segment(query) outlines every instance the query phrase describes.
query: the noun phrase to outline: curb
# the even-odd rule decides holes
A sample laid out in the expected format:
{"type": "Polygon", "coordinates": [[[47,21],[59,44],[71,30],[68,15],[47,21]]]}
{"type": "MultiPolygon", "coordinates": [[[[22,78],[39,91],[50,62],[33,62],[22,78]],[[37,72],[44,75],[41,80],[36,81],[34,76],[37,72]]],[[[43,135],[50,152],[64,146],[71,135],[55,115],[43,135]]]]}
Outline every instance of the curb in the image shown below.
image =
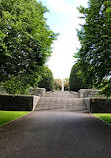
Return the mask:
{"type": "Polygon", "coordinates": [[[34,111],[32,111],[28,113],[22,116],[21,116],[14,120],[12,120],[0,126],[0,128],[1,128],[6,125],[11,123],[12,122],[13,122],[23,117],[24,117],[33,112],[34,111]]]}

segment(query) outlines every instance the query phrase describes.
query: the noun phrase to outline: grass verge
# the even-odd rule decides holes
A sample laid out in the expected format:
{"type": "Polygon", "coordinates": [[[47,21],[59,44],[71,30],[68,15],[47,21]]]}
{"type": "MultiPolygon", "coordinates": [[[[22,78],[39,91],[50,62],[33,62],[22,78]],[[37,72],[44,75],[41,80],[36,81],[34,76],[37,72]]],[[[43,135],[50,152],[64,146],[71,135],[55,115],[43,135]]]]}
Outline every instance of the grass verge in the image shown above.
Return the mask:
{"type": "Polygon", "coordinates": [[[92,114],[98,117],[107,123],[111,124],[111,113],[94,113],[92,114]]]}
{"type": "Polygon", "coordinates": [[[0,111],[0,126],[11,121],[16,119],[24,115],[30,113],[27,111],[0,111]]]}

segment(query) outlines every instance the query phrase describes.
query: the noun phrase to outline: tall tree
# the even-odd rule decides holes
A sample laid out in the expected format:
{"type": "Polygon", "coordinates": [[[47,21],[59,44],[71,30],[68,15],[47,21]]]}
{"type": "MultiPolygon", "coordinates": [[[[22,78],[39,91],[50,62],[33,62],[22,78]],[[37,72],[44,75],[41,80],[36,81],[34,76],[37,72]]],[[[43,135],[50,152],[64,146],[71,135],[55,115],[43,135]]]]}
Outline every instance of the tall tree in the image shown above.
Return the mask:
{"type": "Polygon", "coordinates": [[[44,88],[48,91],[52,91],[54,87],[54,80],[52,71],[47,67],[44,66],[43,69],[41,77],[41,79],[38,84],[38,87],[43,88],[44,88]]]}
{"type": "Polygon", "coordinates": [[[67,91],[69,91],[69,78],[65,78],[64,86],[64,90],[67,91]]]}
{"type": "Polygon", "coordinates": [[[57,90],[62,90],[62,81],[59,77],[58,79],[54,79],[54,89],[57,90]]]}
{"type": "MultiPolygon", "coordinates": [[[[46,22],[44,15],[47,11],[47,8],[43,6],[41,2],[39,3],[35,0],[1,0],[0,3],[0,57],[0,65],[1,69],[0,74],[0,83],[6,83],[7,87],[9,82],[13,83],[12,85],[14,86],[19,80],[19,85],[20,83],[25,92],[26,87],[33,86],[37,85],[38,82],[40,77],[39,73],[41,68],[50,56],[52,51],[51,50],[51,45],[56,38],[57,33],[56,35],[53,31],[52,32],[46,22]]],[[[19,92],[17,92],[17,88],[13,93],[19,93],[20,87],[18,91],[19,92]]]]}
{"type": "Polygon", "coordinates": [[[110,96],[111,94],[111,1],[109,0],[89,0],[89,4],[88,8],[85,8],[81,6],[78,8],[79,10],[83,15],[84,16],[80,17],[85,19],[85,23],[82,27],[80,31],[77,31],[79,40],[80,40],[81,46],[79,50],[75,55],[78,60],[78,62],[84,78],[88,86],[94,86],[98,88],[102,88],[105,95],[110,96]]]}
{"type": "Polygon", "coordinates": [[[83,80],[81,76],[81,71],[79,69],[78,64],[74,64],[71,71],[69,81],[69,85],[70,91],[77,91],[81,89],[85,89],[86,87],[83,80]]]}

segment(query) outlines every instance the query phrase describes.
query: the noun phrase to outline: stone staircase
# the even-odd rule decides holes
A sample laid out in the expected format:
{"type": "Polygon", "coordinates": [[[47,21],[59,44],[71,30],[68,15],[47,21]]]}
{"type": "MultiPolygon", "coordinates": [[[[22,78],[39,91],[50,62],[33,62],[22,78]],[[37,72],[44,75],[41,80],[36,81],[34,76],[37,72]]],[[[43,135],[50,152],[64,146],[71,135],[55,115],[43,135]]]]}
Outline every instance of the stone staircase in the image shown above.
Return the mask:
{"type": "Polygon", "coordinates": [[[62,92],[63,91],[56,91],[54,92],[47,92],[45,96],[46,97],[41,97],[35,109],[35,111],[46,110],[66,111],[79,112],[88,112],[87,108],[84,102],[84,99],[83,98],[79,98],[79,97],[78,93],[74,92],[70,92],[66,91],[62,92]]]}

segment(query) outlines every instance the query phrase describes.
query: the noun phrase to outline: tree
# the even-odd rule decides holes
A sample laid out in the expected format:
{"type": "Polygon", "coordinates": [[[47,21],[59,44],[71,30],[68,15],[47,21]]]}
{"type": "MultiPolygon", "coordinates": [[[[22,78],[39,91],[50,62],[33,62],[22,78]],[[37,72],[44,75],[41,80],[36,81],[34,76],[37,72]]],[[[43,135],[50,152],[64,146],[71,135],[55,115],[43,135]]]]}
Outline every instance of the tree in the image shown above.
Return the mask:
{"type": "Polygon", "coordinates": [[[62,80],[60,79],[54,79],[54,89],[57,90],[61,90],[62,88],[62,80]]]}
{"type": "Polygon", "coordinates": [[[2,82],[4,86],[12,85],[15,90],[13,93],[25,93],[27,87],[38,85],[37,84],[38,82],[40,77],[39,73],[41,69],[41,68],[46,62],[50,56],[52,52],[51,49],[51,45],[56,38],[57,34],[56,34],[52,31],[50,29],[46,22],[44,15],[47,11],[47,8],[43,6],[41,2],[39,3],[35,0],[1,0],[0,5],[0,18],[1,16],[0,23],[0,67],[1,69],[0,74],[1,78],[0,79],[0,83],[2,82]],[[22,91],[17,90],[15,85],[19,80],[19,87],[22,86],[22,91]],[[13,84],[9,84],[12,83],[13,81],[13,84]]]}
{"type": "Polygon", "coordinates": [[[41,77],[41,81],[39,81],[38,86],[38,87],[43,88],[44,88],[48,91],[52,91],[54,87],[54,80],[52,72],[49,68],[44,66],[43,71],[41,77]]]}
{"type": "Polygon", "coordinates": [[[78,8],[79,10],[83,15],[84,16],[80,17],[85,19],[85,23],[82,27],[80,31],[78,30],[77,32],[81,47],[78,51],[75,56],[78,60],[78,63],[84,79],[86,84],[91,87],[93,86],[97,88],[102,88],[103,92],[106,96],[110,96],[111,94],[111,1],[109,0],[89,0],[89,4],[88,8],[85,8],[81,6],[78,8]]]}
{"type": "Polygon", "coordinates": [[[67,91],[69,91],[69,78],[65,78],[64,86],[64,90],[67,91]]]}
{"type": "Polygon", "coordinates": [[[69,82],[70,91],[77,91],[81,89],[85,89],[86,87],[83,80],[81,76],[81,70],[80,72],[78,64],[74,64],[71,71],[70,75],[69,82]]]}

